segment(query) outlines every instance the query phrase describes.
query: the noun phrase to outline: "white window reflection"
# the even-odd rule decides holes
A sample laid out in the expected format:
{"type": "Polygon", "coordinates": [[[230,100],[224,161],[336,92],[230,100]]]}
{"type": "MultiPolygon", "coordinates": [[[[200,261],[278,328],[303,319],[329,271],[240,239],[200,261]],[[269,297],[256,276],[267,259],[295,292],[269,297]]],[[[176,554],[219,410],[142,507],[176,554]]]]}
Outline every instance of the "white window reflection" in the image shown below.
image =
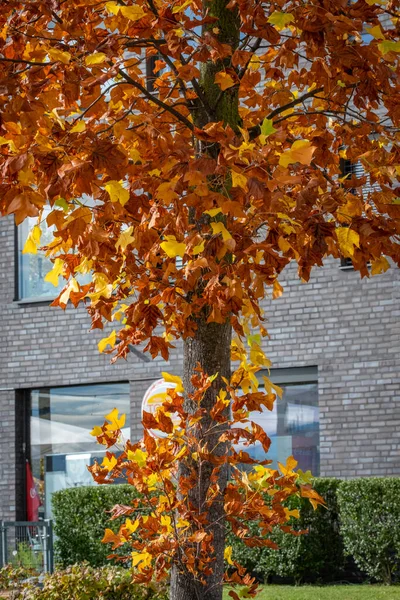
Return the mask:
{"type": "Polygon", "coordinates": [[[42,510],[47,518],[51,517],[51,496],[57,490],[86,485],[93,485],[93,480],[86,467],[96,459],[101,462],[105,452],[90,433],[93,427],[104,423],[104,417],[115,407],[122,413],[126,413],[126,426],[123,430],[124,439],[130,439],[130,410],[129,383],[112,383],[91,385],[36,389],[31,391],[31,425],[30,423],[32,469],[43,504],[42,510]]]}
{"type": "MultiPolygon", "coordinates": [[[[37,218],[29,217],[22,224],[18,226],[18,299],[54,299],[62,289],[66,283],[62,276],[59,279],[59,284],[57,288],[51,283],[43,280],[48,272],[52,270],[53,264],[50,259],[46,257],[44,252],[39,249],[37,254],[21,254],[31,229],[37,224],[37,218]]],[[[45,207],[43,213],[43,219],[40,225],[42,232],[40,246],[45,246],[53,240],[54,226],[48,228],[45,218],[50,211],[50,207],[45,207]]]]}

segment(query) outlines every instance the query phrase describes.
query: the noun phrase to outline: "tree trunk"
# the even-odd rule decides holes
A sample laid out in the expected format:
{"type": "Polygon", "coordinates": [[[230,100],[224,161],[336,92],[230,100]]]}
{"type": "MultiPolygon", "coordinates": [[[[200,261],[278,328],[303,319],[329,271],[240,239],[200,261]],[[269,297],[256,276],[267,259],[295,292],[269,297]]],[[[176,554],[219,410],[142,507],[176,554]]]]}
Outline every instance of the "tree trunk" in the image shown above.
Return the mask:
{"type": "MultiPolygon", "coordinates": [[[[213,425],[212,434],[207,436],[204,441],[213,452],[220,455],[226,453],[226,444],[218,443],[219,438],[226,425],[220,425],[215,428],[215,423],[210,416],[210,410],[214,406],[218,392],[225,386],[221,377],[230,378],[230,361],[231,327],[229,321],[223,324],[200,321],[195,336],[184,341],[184,363],[183,380],[186,393],[193,391],[193,386],[191,381],[195,368],[200,364],[205,373],[211,376],[218,373],[218,377],[213,381],[212,385],[206,392],[201,406],[206,410],[201,422],[201,432],[208,432],[213,425]]],[[[222,600],[222,581],[224,569],[225,523],[224,517],[223,496],[227,481],[228,469],[225,465],[221,470],[219,476],[220,496],[207,511],[208,530],[213,533],[214,559],[212,565],[213,573],[206,578],[206,585],[196,581],[188,571],[182,572],[177,567],[172,570],[170,596],[171,600],[222,600]]],[[[195,508],[204,512],[204,502],[210,483],[210,477],[214,467],[211,463],[205,462],[198,471],[198,485],[189,495],[190,500],[195,508]]],[[[189,413],[193,413],[198,407],[193,406],[188,398],[185,399],[186,409],[189,413]]],[[[184,465],[180,465],[179,476],[187,474],[184,465]]]]}

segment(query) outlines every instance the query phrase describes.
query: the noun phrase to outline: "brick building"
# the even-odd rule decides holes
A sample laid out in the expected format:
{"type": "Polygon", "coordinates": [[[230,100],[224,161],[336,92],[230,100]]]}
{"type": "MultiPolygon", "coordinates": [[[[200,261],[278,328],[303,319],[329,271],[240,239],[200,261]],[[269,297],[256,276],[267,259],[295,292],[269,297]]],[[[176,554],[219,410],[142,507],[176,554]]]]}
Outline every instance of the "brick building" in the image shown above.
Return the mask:
{"type": "MultiPolygon", "coordinates": [[[[271,379],[284,388],[284,396],[263,423],[273,440],[272,458],[279,459],[293,453],[302,467],[325,476],[351,477],[373,475],[400,475],[400,270],[394,268],[380,276],[362,280],[358,273],[334,260],[327,260],[324,267],[314,270],[310,284],[298,281],[295,265],[288,268],[280,279],[285,291],[282,298],[264,303],[271,339],[265,342],[266,353],[273,363],[271,379]]],[[[183,354],[177,347],[167,365],[161,360],[149,360],[139,352],[131,353],[127,360],[110,366],[110,356],[98,353],[97,341],[106,335],[102,331],[89,332],[90,320],[85,310],[68,307],[66,311],[49,307],[49,287],[36,287],[48,268],[43,257],[20,254],[26,227],[15,228],[11,218],[0,220],[0,445],[2,460],[0,464],[0,518],[23,518],[25,499],[25,460],[30,461],[42,495],[45,515],[51,514],[50,502],[52,490],[88,483],[86,465],[100,454],[87,431],[115,406],[128,413],[131,440],[140,437],[140,414],[143,395],[151,383],[159,378],[162,370],[179,373],[183,354]]]]}

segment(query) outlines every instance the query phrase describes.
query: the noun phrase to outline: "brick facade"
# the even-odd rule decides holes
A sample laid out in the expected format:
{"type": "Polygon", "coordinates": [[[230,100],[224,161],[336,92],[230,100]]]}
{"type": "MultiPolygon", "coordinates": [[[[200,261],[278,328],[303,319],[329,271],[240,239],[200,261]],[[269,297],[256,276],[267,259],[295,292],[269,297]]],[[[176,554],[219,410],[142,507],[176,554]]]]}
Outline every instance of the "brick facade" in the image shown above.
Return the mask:
{"type": "MultiPolygon", "coordinates": [[[[279,300],[266,301],[265,307],[271,339],[266,342],[266,352],[275,367],[318,366],[321,439],[321,474],[345,477],[400,474],[400,339],[400,270],[392,269],[382,276],[361,280],[357,272],[340,270],[338,261],[328,260],[323,268],[315,269],[310,283],[304,284],[297,279],[295,266],[288,268],[281,280],[285,293],[279,300]]],[[[179,373],[183,354],[178,346],[167,365],[161,360],[145,362],[132,353],[127,360],[111,366],[109,356],[97,353],[97,341],[106,335],[103,331],[89,332],[91,322],[84,309],[67,308],[65,312],[50,307],[45,303],[20,304],[14,300],[15,280],[14,256],[15,248],[13,220],[9,218],[0,220],[0,445],[2,452],[0,471],[0,518],[13,518],[16,510],[16,499],[21,497],[20,390],[40,387],[116,381],[130,381],[132,438],[140,432],[140,405],[143,394],[152,380],[159,378],[161,370],[179,373]]]]}

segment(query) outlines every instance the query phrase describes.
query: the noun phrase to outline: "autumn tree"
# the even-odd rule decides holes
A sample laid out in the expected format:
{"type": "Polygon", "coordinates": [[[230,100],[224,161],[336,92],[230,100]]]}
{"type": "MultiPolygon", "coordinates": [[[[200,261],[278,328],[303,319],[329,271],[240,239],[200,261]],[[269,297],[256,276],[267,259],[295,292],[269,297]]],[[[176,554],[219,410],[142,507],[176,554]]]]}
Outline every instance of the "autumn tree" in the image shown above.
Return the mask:
{"type": "MultiPolygon", "coordinates": [[[[112,320],[117,326],[102,344],[111,346],[116,358],[125,358],[131,345],[145,344],[145,352],[167,358],[175,340],[184,340],[183,399],[175,389],[161,412],[145,418],[145,440],[128,446],[118,460],[111,453],[94,474],[102,481],[125,469],[130,481],[148,495],[163,480],[164,492],[157,514],[139,522],[129,520],[115,543],[131,538],[140,524],[142,539],[134,542],[139,581],[162,575],[172,566],[172,600],[220,600],[226,520],[240,536],[246,538],[246,519],[261,518],[265,535],[275,523],[290,529],[283,501],[297,490],[312,497],[312,490],[293,469],[293,460],[278,472],[261,465],[249,476],[240,474],[239,464],[252,462],[247,452],[237,452],[231,442],[260,440],[267,451],[270,440],[258,427],[246,421],[249,410],[271,408],[275,392],[266,378],[264,392],[257,391],[257,371],[269,365],[255,331],[264,336],[262,301],[269,294],[280,296],[279,275],[289,262],[296,260],[300,277],[307,282],[313,265],[322,266],[325,256],[348,257],[363,277],[376,274],[400,262],[399,133],[399,0],[171,0],[2,0],[0,15],[0,134],[1,156],[0,211],[21,223],[27,216],[39,218],[27,241],[26,251],[39,247],[44,205],[51,205],[46,224],[54,227],[54,239],[46,249],[54,264],[48,280],[64,276],[68,282],[54,305],[85,303],[95,329],[112,320]],[[342,161],[363,165],[364,176],[343,175],[342,161]],[[178,459],[180,466],[173,479],[161,476],[178,459]],[[164,431],[163,439],[151,435],[152,427],[164,431]],[[231,374],[231,351],[239,366],[231,374]],[[265,503],[259,490],[269,491],[270,503],[265,503]],[[180,428],[173,427],[172,414],[178,415],[180,428]]],[[[107,447],[117,439],[121,421],[114,411],[96,435],[107,447]]]]}

